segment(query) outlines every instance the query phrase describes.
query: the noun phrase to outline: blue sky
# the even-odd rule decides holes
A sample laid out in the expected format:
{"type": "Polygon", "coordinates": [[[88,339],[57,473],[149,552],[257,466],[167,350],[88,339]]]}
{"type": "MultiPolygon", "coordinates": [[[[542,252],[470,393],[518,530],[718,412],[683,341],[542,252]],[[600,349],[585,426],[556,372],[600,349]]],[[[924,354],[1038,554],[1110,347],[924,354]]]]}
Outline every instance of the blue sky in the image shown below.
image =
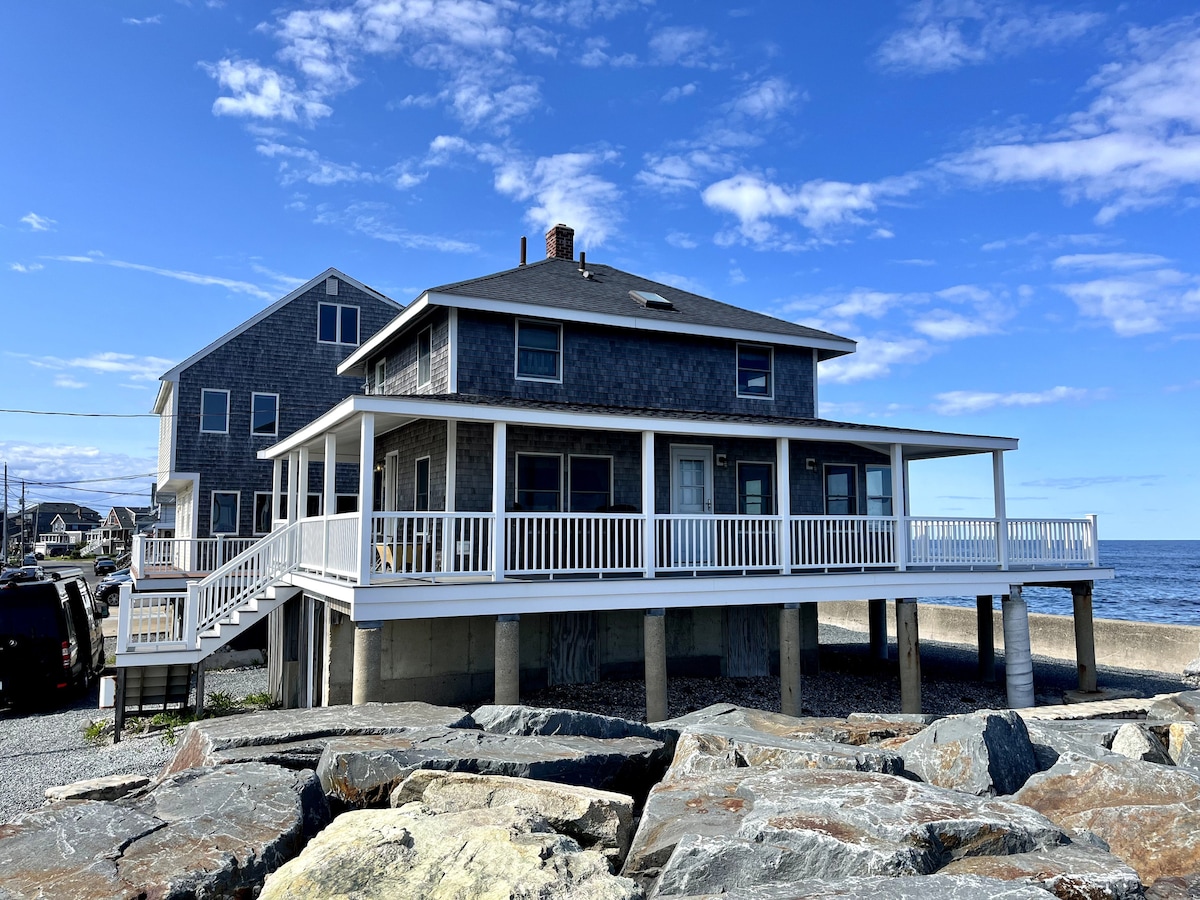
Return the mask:
{"type": "MultiPolygon", "coordinates": [[[[1102,538],[1199,538],[1200,266],[1196,250],[1200,172],[1200,20],[1184,2],[1038,4],[971,0],[838,4],[807,2],[681,3],[634,0],[381,0],[280,2],[6,2],[0,16],[8,39],[0,65],[7,134],[0,146],[0,278],[4,315],[0,408],[102,414],[94,417],[0,413],[0,453],[14,478],[85,485],[29,488],[30,499],[78,499],[99,509],[149,493],[145,476],[155,468],[157,424],[148,414],[160,373],[331,264],[404,303],[428,287],[512,266],[522,233],[536,249],[548,224],[569,223],[591,259],[859,340],[859,353],[822,366],[821,411],[827,418],[1020,437],[1021,449],[1006,456],[1010,516],[1100,516],[1102,538]]],[[[990,515],[990,461],[981,458],[914,465],[915,514],[990,515]]]]}

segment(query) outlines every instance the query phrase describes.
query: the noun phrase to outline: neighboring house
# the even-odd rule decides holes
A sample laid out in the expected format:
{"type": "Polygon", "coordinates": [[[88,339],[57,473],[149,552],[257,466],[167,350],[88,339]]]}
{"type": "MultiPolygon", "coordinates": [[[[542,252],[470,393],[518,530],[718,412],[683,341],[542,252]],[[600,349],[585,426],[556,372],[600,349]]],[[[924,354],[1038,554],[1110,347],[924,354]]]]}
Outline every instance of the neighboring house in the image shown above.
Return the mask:
{"type": "MultiPolygon", "coordinates": [[[[271,466],[256,455],[362,387],[362,378],[336,375],[338,364],[401,310],[401,305],[332,267],[258,313],[165,373],[153,409],[160,417],[158,490],[163,522],[170,522],[174,538],[185,540],[215,536],[253,538],[271,531],[271,466]]],[[[350,463],[339,470],[337,512],[356,509],[357,468],[350,463]]],[[[313,490],[305,489],[305,512],[321,513],[320,472],[313,490]]]]}
{"type": "MultiPolygon", "coordinates": [[[[123,618],[117,666],[140,666],[143,660],[198,661],[254,619],[285,604],[296,611],[280,677],[294,678],[299,703],[413,699],[457,703],[492,695],[497,703],[516,703],[519,685],[585,681],[646,666],[649,718],[665,716],[666,670],[751,675],[781,671],[784,710],[798,710],[800,623],[814,636],[818,600],[867,600],[873,644],[887,648],[884,601],[896,600],[898,638],[906,665],[916,664],[915,597],[1004,595],[1005,634],[1027,632],[1021,585],[1059,585],[1089,599],[1093,579],[1113,577],[1097,563],[1095,519],[1010,520],[1005,507],[1003,454],[1017,448],[1016,439],[826,421],[818,415],[818,363],[856,350],[847,338],[749,311],[574,256],[572,230],[560,225],[548,233],[546,260],[431,289],[345,357],[336,371],[367,387],[259,452],[272,474],[275,530],[228,567],[191,587],[179,636],[135,638],[148,625],[123,618]],[[967,454],[989,455],[994,475],[994,516],[967,519],[913,515],[908,464],[967,454]],[[304,503],[287,475],[319,466],[326,511],[342,490],[340,466],[358,460],[360,506],[354,515],[320,515],[321,504],[304,503]]],[[[901,675],[905,711],[919,708],[919,675],[901,675]]],[[[302,377],[294,365],[280,377],[302,377]]]]}
{"type": "Polygon", "coordinates": [[[133,535],[141,532],[152,524],[155,518],[155,513],[153,507],[114,506],[100,525],[100,549],[104,552],[112,554],[123,554],[131,549],[133,535]]]}
{"type": "MultiPolygon", "coordinates": [[[[27,543],[37,542],[41,544],[54,543],[82,543],[83,534],[99,525],[102,518],[96,510],[73,503],[63,502],[44,502],[26,506],[24,513],[24,534],[27,543]]],[[[13,541],[18,540],[22,532],[22,520],[20,511],[9,516],[9,534],[13,541]]]]}

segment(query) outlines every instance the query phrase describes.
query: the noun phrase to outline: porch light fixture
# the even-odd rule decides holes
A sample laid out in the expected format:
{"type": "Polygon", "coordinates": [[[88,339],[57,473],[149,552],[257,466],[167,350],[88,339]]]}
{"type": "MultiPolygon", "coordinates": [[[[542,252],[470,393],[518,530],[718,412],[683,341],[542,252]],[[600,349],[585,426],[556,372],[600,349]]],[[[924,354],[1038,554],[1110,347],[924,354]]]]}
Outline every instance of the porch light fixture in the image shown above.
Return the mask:
{"type": "Polygon", "coordinates": [[[728,462],[727,454],[723,453],[717,453],[715,459],[717,467],[726,467],[728,462]]]}
{"type": "Polygon", "coordinates": [[[817,460],[813,458],[806,458],[806,470],[815,472],[817,469],[817,460]]]}

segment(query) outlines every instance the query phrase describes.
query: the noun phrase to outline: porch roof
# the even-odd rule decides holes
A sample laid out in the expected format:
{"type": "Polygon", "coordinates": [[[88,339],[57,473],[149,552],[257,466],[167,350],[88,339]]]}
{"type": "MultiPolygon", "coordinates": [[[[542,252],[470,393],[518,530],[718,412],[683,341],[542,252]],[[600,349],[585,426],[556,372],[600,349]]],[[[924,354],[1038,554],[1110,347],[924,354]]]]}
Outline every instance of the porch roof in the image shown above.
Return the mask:
{"type": "Polygon", "coordinates": [[[313,461],[324,458],[324,435],[336,434],[338,460],[357,463],[360,452],[360,423],[363,413],[375,413],[375,434],[379,435],[420,419],[431,419],[628,432],[651,431],[662,434],[799,440],[852,443],[886,453],[892,444],[902,444],[906,460],[916,460],[1017,449],[1017,438],[937,432],[817,419],[615,407],[446,394],[414,396],[353,395],[281,442],[259,452],[259,459],[275,459],[306,447],[313,461]]]}

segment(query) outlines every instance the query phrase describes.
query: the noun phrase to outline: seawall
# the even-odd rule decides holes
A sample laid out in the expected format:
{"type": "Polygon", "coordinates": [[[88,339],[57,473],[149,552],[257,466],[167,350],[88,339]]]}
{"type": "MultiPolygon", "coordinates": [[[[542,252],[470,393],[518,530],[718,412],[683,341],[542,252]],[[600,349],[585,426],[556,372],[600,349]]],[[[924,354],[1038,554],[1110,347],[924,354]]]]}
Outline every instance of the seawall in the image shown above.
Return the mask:
{"type": "MultiPolygon", "coordinates": [[[[1200,626],[1170,625],[1097,618],[1093,623],[1097,665],[1179,675],[1188,663],[1200,656],[1200,626]]],[[[920,603],[918,626],[920,639],[977,647],[976,609],[920,603]]],[[[1074,620],[1069,616],[1029,613],[1031,647],[1033,654],[1075,662],[1074,620]]],[[[819,619],[821,623],[864,632],[868,631],[866,602],[824,602],[819,604],[819,619]]],[[[1001,651],[1004,645],[1001,613],[998,608],[993,611],[993,639],[996,650],[1001,651]]],[[[889,603],[888,628],[890,640],[895,638],[894,605],[889,603]]]]}

